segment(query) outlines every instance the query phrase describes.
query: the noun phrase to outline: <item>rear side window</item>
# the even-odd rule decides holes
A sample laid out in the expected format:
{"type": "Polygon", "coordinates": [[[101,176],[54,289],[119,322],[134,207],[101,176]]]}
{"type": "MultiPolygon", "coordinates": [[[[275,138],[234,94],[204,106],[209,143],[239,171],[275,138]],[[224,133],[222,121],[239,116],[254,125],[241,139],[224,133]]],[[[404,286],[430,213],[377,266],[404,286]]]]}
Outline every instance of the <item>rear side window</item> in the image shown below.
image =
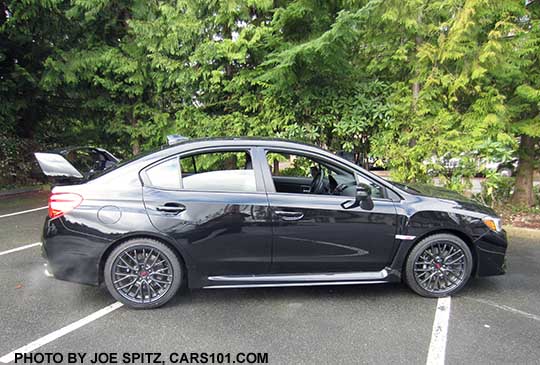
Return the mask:
{"type": "Polygon", "coordinates": [[[146,170],[146,174],[150,182],[151,186],[158,188],[165,189],[178,189],[181,187],[180,182],[180,169],[178,163],[178,158],[173,158],[152,167],[146,170]]]}
{"type": "Polygon", "coordinates": [[[256,192],[256,182],[250,153],[247,151],[224,151],[222,152],[213,152],[203,153],[182,157],[180,161],[183,188],[189,190],[214,191],[249,192],[256,192]]]}

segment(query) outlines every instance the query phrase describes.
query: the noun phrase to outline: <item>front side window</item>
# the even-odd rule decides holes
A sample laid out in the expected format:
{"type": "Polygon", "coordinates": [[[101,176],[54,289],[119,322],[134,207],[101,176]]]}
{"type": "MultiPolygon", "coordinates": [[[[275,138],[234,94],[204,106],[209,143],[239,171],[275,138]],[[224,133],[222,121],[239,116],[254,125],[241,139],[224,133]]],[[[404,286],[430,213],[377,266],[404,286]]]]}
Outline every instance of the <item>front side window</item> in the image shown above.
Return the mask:
{"type": "MultiPolygon", "coordinates": [[[[337,165],[331,164],[313,157],[305,155],[268,150],[266,154],[268,163],[272,176],[276,191],[280,193],[296,193],[326,195],[354,196],[356,192],[357,179],[354,173],[337,165]]],[[[383,197],[383,192],[382,187],[362,177],[358,176],[360,182],[368,184],[372,189],[372,197],[377,198],[383,197]]]]}
{"type": "Polygon", "coordinates": [[[251,156],[248,151],[225,151],[215,152],[201,153],[182,157],[180,161],[183,188],[189,190],[218,191],[245,192],[253,192],[257,191],[256,186],[255,174],[253,169],[251,156]]]}

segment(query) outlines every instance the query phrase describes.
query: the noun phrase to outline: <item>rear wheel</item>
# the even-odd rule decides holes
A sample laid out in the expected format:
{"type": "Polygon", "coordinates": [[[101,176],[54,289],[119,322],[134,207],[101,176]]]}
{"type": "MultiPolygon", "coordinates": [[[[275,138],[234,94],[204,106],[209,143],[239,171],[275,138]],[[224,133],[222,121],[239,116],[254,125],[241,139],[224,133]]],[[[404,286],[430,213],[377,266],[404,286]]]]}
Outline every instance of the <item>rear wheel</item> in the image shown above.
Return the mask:
{"type": "Polygon", "coordinates": [[[464,287],[471,275],[473,264],[473,258],[470,250],[466,243],[458,237],[450,234],[437,234],[426,238],[420,242],[413,248],[406,261],[405,274],[405,278],[407,283],[411,289],[422,296],[431,297],[442,297],[454,294],[464,287]]]}
{"type": "Polygon", "coordinates": [[[176,294],[182,282],[182,270],[181,263],[176,254],[167,246],[161,242],[151,239],[140,238],[127,241],[121,244],[113,250],[107,259],[104,270],[104,277],[107,288],[113,297],[124,304],[136,309],[155,308],[164,304],[176,294]]]}

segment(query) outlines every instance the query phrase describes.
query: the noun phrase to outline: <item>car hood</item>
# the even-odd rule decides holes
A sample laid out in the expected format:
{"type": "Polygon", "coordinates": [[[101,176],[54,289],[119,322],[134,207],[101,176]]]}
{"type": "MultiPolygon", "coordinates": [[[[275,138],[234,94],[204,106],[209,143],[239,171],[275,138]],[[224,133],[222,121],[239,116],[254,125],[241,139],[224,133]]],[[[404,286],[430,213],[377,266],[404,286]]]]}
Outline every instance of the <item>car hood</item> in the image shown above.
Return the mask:
{"type": "Polygon", "coordinates": [[[439,199],[447,201],[452,201],[459,205],[462,209],[495,217],[497,217],[496,213],[493,209],[466,197],[461,194],[451,190],[431,185],[414,183],[412,184],[394,184],[396,185],[406,192],[410,194],[427,197],[439,199]]]}

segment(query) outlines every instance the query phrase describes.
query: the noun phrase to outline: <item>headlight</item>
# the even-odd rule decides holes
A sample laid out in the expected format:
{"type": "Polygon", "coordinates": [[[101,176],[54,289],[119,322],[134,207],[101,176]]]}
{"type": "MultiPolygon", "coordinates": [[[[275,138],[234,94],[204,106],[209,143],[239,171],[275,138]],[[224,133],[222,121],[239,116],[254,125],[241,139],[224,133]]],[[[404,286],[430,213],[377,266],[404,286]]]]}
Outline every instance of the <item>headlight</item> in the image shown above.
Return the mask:
{"type": "Polygon", "coordinates": [[[482,219],[484,223],[490,230],[497,232],[500,232],[502,229],[501,219],[500,218],[486,217],[482,219]]]}

